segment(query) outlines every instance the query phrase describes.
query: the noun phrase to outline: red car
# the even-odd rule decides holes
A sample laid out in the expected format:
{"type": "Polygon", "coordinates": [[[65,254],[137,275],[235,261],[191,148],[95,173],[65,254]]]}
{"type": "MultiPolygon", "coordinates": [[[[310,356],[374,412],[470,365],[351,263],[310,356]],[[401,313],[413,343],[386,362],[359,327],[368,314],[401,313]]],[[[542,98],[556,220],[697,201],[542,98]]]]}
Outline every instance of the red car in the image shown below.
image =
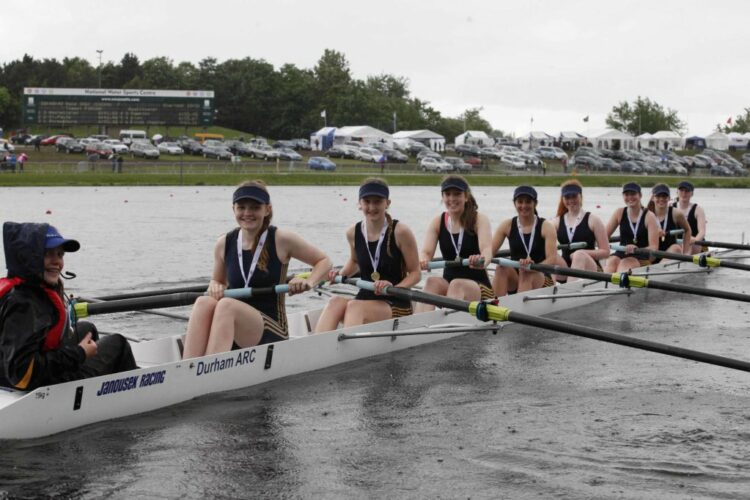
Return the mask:
{"type": "Polygon", "coordinates": [[[114,153],[111,147],[101,142],[95,142],[89,143],[86,147],[85,152],[87,156],[97,155],[101,158],[108,158],[114,153]]]}
{"type": "Polygon", "coordinates": [[[480,168],[483,166],[481,158],[473,156],[468,156],[468,155],[463,157],[463,161],[466,163],[470,164],[473,168],[480,168]]]}
{"type": "Polygon", "coordinates": [[[44,139],[39,143],[42,145],[56,145],[58,139],[64,137],[70,137],[69,135],[65,134],[61,134],[59,135],[55,135],[48,137],[44,139]]]}

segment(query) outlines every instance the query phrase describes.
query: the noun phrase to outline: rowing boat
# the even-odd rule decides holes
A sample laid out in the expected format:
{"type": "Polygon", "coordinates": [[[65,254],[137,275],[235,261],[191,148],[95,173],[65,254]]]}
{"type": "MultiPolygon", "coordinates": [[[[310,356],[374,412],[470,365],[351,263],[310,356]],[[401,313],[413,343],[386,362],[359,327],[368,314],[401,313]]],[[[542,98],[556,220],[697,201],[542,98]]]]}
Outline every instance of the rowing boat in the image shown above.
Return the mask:
{"type": "MultiPolygon", "coordinates": [[[[474,332],[497,332],[504,324],[482,322],[465,312],[439,309],[433,311],[320,334],[311,334],[321,311],[317,310],[289,315],[290,340],[181,361],[181,336],[173,336],[131,344],[140,369],[44,387],[28,392],[0,388],[0,439],[25,439],[45,436],[90,424],[156,410],[209,394],[249,387],[278,379],[474,332]]],[[[586,305],[613,295],[628,295],[636,292],[628,288],[617,288],[603,281],[581,280],[504,297],[500,302],[504,306],[528,315],[547,315],[586,305]]],[[[705,273],[711,271],[685,262],[669,261],[633,270],[634,274],[659,277],[662,281],[672,280],[690,273],[705,273]]]]}

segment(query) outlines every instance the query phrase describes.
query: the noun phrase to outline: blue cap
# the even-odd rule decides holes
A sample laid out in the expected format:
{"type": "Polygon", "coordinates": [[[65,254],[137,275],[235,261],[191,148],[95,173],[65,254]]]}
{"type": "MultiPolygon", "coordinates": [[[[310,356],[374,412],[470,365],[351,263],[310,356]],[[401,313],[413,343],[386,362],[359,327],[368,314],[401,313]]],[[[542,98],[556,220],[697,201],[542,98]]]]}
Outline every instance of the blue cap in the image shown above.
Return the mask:
{"type": "Polygon", "coordinates": [[[62,247],[65,252],[77,252],[80,248],[80,244],[78,241],[71,239],[67,239],[62,236],[56,228],[50,225],[47,230],[45,245],[45,249],[50,249],[60,247],[62,247]]]}
{"type": "Polygon", "coordinates": [[[634,182],[630,182],[623,185],[622,192],[622,193],[631,192],[641,193],[641,189],[640,185],[634,182]]]}
{"type": "Polygon", "coordinates": [[[694,185],[688,181],[681,181],[678,185],[678,189],[685,189],[692,192],[694,191],[694,185]]]}
{"type": "Polygon", "coordinates": [[[670,195],[670,191],[669,187],[665,184],[659,183],[661,184],[656,184],[652,189],[652,193],[654,196],[659,195],[665,195],[669,197],[670,195]]]}
{"type": "Polygon", "coordinates": [[[241,186],[234,191],[233,198],[233,203],[236,203],[241,200],[246,199],[250,199],[263,204],[270,204],[270,196],[268,192],[257,186],[252,185],[250,186],[241,186]]]}
{"type": "Polygon", "coordinates": [[[513,197],[514,202],[519,196],[529,196],[532,200],[537,201],[537,192],[533,187],[529,186],[522,185],[517,187],[514,192],[513,197]]]}
{"type": "Polygon", "coordinates": [[[389,199],[389,190],[388,186],[377,182],[369,182],[360,186],[359,193],[359,199],[369,196],[374,196],[389,199]]]}
{"type": "Polygon", "coordinates": [[[462,179],[455,177],[449,177],[441,182],[441,193],[449,189],[457,189],[463,192],[467,192],[469,189],[468,183],[462,179]]]}
{"type": "Polygon", "coordinates": [[[580,194],[582,194],[582,187],[576,184],[567,184],[562,187],[561,192],[561,193],[563,197],[571,195],[580,194]]]}

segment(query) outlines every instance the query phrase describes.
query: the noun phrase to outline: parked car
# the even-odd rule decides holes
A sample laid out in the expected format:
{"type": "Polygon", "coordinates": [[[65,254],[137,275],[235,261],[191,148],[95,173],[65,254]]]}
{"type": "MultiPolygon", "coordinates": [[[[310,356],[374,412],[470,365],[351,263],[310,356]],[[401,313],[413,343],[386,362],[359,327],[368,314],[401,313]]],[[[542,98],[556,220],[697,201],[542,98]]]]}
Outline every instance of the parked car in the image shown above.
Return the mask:
{"type": "Polygon", "coordinates": [[[295,141],[289,140],[279,140],[274,143],[272,147],[276,149],[285,148],[293,149],[296,145],[295,141]]]}
{"type": "Polygon", "coordinates": [[[107,158],[111,157],[114,153],[113,149],[107,145],[101,142],[93,142],[86,145],[85,152],[87,156],[97,155],[101,158],[107,158]]]}
{"type": "Polygon", "coordinates": [[[300,161],[304,158],[297,152],[291,148],[279,148],[278,151],[280,159],[290,161],[300,161]]]}
{"type": "Polygon", "coordinates": [[[486,169],[487,167],[486,165],[481,158],[474,156],[467,156],[463,157],[463,162],[467,163],[472,166],[472,168],[486,169]]]}
{"type": "Polygon", "coordinates": [[[0,138],[0,154],[6,152],[13,152],[15,151],[15,147],[9,142],[5,139],[0,138]]]}
{"type": "Polygon", "coordinates": [[[204,158],[212,158],[220,160],[231,160],[233,156],[232,152],[222,144],[223,145],[204,145],[202,154],[204,158]]]}
{"type": "Polygon", "coordinates": [[[408,162],[408,156],[400,151],[393,149],[385,149],[383,152],[386,157],[386,162],[391,163],[404,163],[408,162]]]}
{"type": "Polygon", "coordinates": [[[183,149],[175,142],[161,142],[157,147],[158,151],[162,154],[176,155],[180,155],[184,154],[183,149]]]}
{"type": "Polygon", "coordinates": [[[561,149],[556,147],[542,146],[535,150],[537,155],[544,159],[553,159],[560,160],[568,158],[567,154],[561,149]]]}
{"type": "Polygon", "coordinates": [[[598,157],[592,156],[588,151],[583,154],[579,154],[578,151],[571,160],[571,165],[575,168],[582,168],[585,170],[602,170],[602,164],[598,157]]]}
{"type": "Polygon", "coordinates": [[[420,168],[424,171],[430,171],[438,173],[451,171],[453,168],[451,164],[440,158],[424,157],[419,163],[420,168]]]}
{"type": "Polygon", "coordinates": [[[455,146],[455,151],[460,157],[467,156],[475,156],[477,157],[481,156],[481,151],[479,147],[475,145],[467,144],[463,144],[455,146]]]}
{"type": "Polygon", "coordinates": [[[480,148],[480,156],[484,158],[495,159],[499,159],[504,155],[501,151],[495,148],[491,147],[480,148]]]}
{"type": "Polygon", "coordinates": [[[133,157],[139,157],[147,159],[159,159],[160,155],[159,150],[151,144],[147,142],[139,142],[133,141],[130,146],[130,151],[133,157]]]}
{"type": "Polygon", "coordinates": [[[308,139],[303,138],[299,138],[297,139],[291,139],[293,140],[291,141],[295,143],[295,149],[300,150],[309,150],[311,149],[310,144],[308,139]]]}
{"type": "Polygon", "coordinates": [[[635,161],[631,160],[626,160],[628,161],[623,161],[620,165],[621,172],[626,173],[641,173],[642,169],[640,165],[635,161]]]}
{"type": "Polygon", "coordinates": [[[112,148],[115,153],[120,154],[125,154],[129,152],[128,146],[118,139],[106,139],[102,142],[112,148]]]}
{"type": "Polygon", "coordinates": [[[308,165],[309,169],[313,170],[334,171],[337,165],[327,158],[323,157],[311,157],[308,161],[308,165]]]}
{"type": "Polygon", "coordinates": [[[10,142],[13,144],[19,144],[17,145],[27,144],[27,139],[28,139],[32,136],[30,135],[25,133],[21,133],[21,134],[12,135],[10,138],[10,142]]]}
{"type": "Polygon", "coordinates": [[[423,159],[427,157],[436,158],[436,159],[440,159],[443,157],[438,153],[428,149],[427,149],[418,153],[416,157],[418,164],[423,159]]]}
{"type": "Polygon", "coordinates": [[[733,176],[732,172],[726,167],[722,165],[714,164],[716,165],[711,166],[709,171],[711,176],[733,176]]]}
{"type": "Polygon", "coordinates": [[[338,145],[334,145],[326,151],[326,156],[334,158],[344,158],[348,150],[342,146],[338,145]]]}
{"type": "Polygon", "coordinates": [[[430,148],[423,144],[415,141],[412,141],[407,145],[406,150],[407,153],[414,156],[418,155],[421,151],[430,151],[430,148]]]}
{"type": "Polygon", "coordinates": [[[40,145],[46,146],[47,145],[55,145],[58,139],[65,137],[71,137],[67,134],[57,134],[59,135],[54,135],[43,139],[40,141],[40,145]]]}
{"type": "Polygon", "coordinates": [[[693,157],[694,165],[697,168],[710,168],[718,164],[710,157],[706,155],[700,154],[693,157]]]}
{"type": "Polygon", "coordinates": [[[366,147],[363,147],[359,149],[360,160],[363,161],[374,162],[372,163],[378,162],[383,154],[380,150],[373,148],[366,147]]]}
{"type": "Polygon", "coordinates": [[[448,163],[452,166],[452,170],[456,172],[462,172],[466,173],[471,171],[472,165],[466,162],[462,158],[456,157],[445,157],[444,161],[448,163]]]}
{"type": "Polygon", "coordinates": [[[519,170],[523,170],[527,168],[525,160],[517,155],[505,153],[501,158],[501,163],[514,169],[519,170]]]}
{"type": "Polygon", "coordinates": [[[543,161],[539,157],[534,154],[526,153],[521,153],[516,156],[523,158],[526,164],[534,167],[541,168],[543,165],[543,161]]]}
{"type": "Polygon", "coordinates": [[[266,160],[272,159],[276,159],[280,157],[278,151],[266,144],[257,144],[253,145],[249,148],[251,157],[266,160]]]}
{"type": "Polygon", "coordinates": [[[683,165],[678,162],[670,159],[667,163],[667,167],[669,168],[669,172],[674,174],[683,175],[687,175],[688,173],[687,169],[683,165]]]}
{"type": "Polygon", "coordinates": [[[63,152],[68,154],[73,153],[82,153],[85,149],[84,145],[75,139],[71,137],[59,138],[55,145],[57,152],[63,152]]]}
{"type": "Polygon", "coordinates": [[[177,141],[178,145],[182,148],[185,153],[191,155],[202,156],[203,146],[197,141],[193,139],[185,138],[177,141]]]}
{"type": "Polygon", "coordinates": [[[222,143],[223,147],[230,150],[233,154],[241,156],[248,156],[251,154],[251,150],[250,145],[244,142],[237,140],[227,140],[222,143]]]}
{"type": "Polygon", "coordinates": [[[615,161],[611,158],[602,158],[600,161],[601,165],[601,169],[605,171],[620,171],[620,165],[615,161]]]}
{"type": "Polygon", "coordinates": [[[744,153],[742,157],[742,162],[745,167],[750,167],[750,153],[744,153]]]}

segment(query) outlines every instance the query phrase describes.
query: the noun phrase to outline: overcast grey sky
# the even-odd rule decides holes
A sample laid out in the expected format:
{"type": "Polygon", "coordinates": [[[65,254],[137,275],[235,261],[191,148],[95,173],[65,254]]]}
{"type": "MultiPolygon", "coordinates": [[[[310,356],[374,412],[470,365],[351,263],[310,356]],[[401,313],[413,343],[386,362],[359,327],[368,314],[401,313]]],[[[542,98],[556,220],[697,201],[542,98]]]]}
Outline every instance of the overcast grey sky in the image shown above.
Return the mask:
{"type": "Polygon", "coordinates": [[[531,128],[555,134],[562,130],[586,131],[603,128],[606,115],[616,103],[642,95],[679,112],[690,133],[704,134],[750,106],[750,2],[739,0],[707,2],[695,0],[665,1],[526,0],[509,2],[434,0],[421,2],[388,0],[372,2],[291,0],[198,2],[190,0],[107,2],[83,0],[50,1],[30,0],[3,2],[0,64],[29,54],[37,58],[84,57],[97,65],[97,49],[102,49],[104,61],[119,61],[126,52],[133,52],[142,60],[158,56],[196,63],[209,55],[221,60],[248,57],[264,59],[278,67],[286,62],[311,69],[327,47],[345,53],[355,77],[384,73],[408,77],[412,94],[427,101],[447,116],[456,116],[469,107],[483,107],[483,114],[496,128],[522,135],[531,128]]]}

